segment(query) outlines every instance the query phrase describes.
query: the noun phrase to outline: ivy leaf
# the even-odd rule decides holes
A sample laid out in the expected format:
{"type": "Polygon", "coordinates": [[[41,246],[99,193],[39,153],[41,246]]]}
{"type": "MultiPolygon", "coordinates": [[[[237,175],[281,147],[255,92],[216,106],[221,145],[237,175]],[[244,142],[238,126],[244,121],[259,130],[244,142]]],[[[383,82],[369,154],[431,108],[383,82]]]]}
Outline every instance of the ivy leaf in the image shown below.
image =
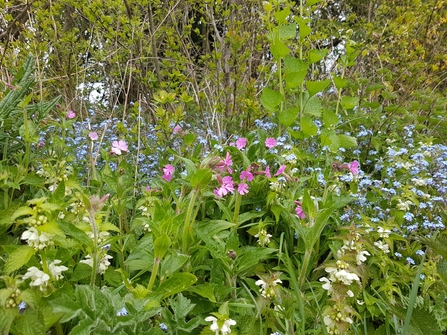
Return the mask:
{"type": "Polygon", "coordinates": [[[19,269],[28,262],[35,253],[35,249],[27,245],[23,245],[12,252],[6,261],[4,271],[9,274],[10,273],[14,271],[19,269]]]}
{"type": "Polygon", "coordinates": [[[273,112],[275,111],[277,106],[282,102],[282,95],[277,91],[273,90],[269,88],[265,88],[262,92],[260,100],[262,105],[269,111],[273,112]]]}
{"type": "Polygon", "coordinates": [[[299,107],[295,107],[284,111],[280,113],[279,112],[278,118],[279,122],[285,126],[288,127],[292,125],[295,121],[297,117],[300,110],[299,107]]]}

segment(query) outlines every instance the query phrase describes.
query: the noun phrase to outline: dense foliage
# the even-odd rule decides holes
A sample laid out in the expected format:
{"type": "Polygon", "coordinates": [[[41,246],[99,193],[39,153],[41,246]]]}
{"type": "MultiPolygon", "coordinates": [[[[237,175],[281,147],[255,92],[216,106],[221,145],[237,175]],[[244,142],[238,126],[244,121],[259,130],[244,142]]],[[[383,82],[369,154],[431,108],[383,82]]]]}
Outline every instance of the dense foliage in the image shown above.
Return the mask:
{"type": "Polygon", "coordinates": [[[444,334],[447,328],[447,254],[446,243],[447,147],[445,143],[445,73],[444,46],[438,39],[445,35],[446,15],[444,1],[412,2],[352,1],[143,1],[35,1],[25,3],[10,1],[0,2],[1,73],[3,89],[0,93],[0,269],[0,333],[5,334],[357,334],[444,334]]]}

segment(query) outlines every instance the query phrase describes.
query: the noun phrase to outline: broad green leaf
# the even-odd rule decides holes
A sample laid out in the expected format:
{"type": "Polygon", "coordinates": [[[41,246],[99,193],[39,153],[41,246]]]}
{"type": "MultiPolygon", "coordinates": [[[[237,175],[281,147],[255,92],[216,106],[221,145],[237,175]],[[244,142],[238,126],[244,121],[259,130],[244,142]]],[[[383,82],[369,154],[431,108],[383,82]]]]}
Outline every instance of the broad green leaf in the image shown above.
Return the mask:
{"type": "Polygon", "coordinates": [[[302,40],[310,34],[312,30],[308,25],[308,24],[310,21],[310,19],[297,18],[296,22],[297,21],[299,25],[299,31],[300,39],[302,40]]]}
{"type": "Polygon", "coordinates": [[[162,282],[155,292],[153,292],[150,296],[156,299],[156,300],[163,299],[186,290],[198,280],[193,274],[185,272],[177,273],[173,275],[173,276],[162,282]]]}
{"type": "Polygon", "coordinates": [[[305,136],[307,137],[314,136],[317,134],[318,130],[317,126],[316,126],[311,117],[307,116],[303,116],[301,119],[301,129],[305,136]]]}
{"type": "Polygon", "coordinates": [[[314,96],[307,100],[303,110],[304,114],[320,117],[321,116],[322,108],[321,100],[318,96],[314,96]]]}
{"type": "Polygon", "coordinates": [[[305,78],[307,74],[307,69],[306,71],[290,73],[286,73],[285,76],[286,88],[290,89],[295,88],[299,86],[303,83],[305,78]]]}
{"type": "Polygon", "coordinates": [[[330,128],[338,123],[339,120],[336,114],[333,112],[329,110],[323,110],[323,123],[326,128],[330,128]]]}
{"type": "Polygon", "coordinates": [[[343,88],[347,86],[347,80],[344,79],[338,76],[334,75],[333,78],[335,85],[338,90],[343,88]]]}
{"type": "Polygon", "coordinates": [[[64,323],[78,316],[87,317],[82,307],[79,303],[79,301],[74,301],[72,298],[65,294],[62,294],[61,296],[55,299],[49,301],[50,305],[53,307],[53,311],[57,313],[64,313],[64,315],[61,319],[60,322],[64,323]]]}
{"type": "Polygon", "coordinates": [[[270,50],[272,54],[275,59],[279,59],[282,58],[287,55],[290,54],[290,50],[286,45],[286,44],[278,39],[271,43],[270,50]]]}
{"type": "Polygon", "coordinates": [[[191,184],[194,189],[204,189],[210,183],[212,176],[212,170],[208,168],[204,169],[198,169],[191,178],[191,184]]]}
{"type": "Polygon", "coordinates": [[[292,73],[305,72],[309,69],[307,68],[309,67],[307,63],[301,60],[290,55],[287,55],[284,59],[285,74],[286,73],[292,73]]]}
{"type": "Polygon", "coordinates": [[[67,222],[62,222],[60,223],[58,222],[59,227],[64,231],[64,233],[74,238],[74,239],[82,244],[86,245],[90,252],[94,247],[92,239],[88,237],[88,235],[83,231],[71,223],[67,222]]]}
{"type": "Polygon", "coordinates": [[[183,139],[186,146],[190,146],[195,140],[196,136],[194,134],[190,133],[188,134],[186,134],[183,139]]]}
{"type": "Polygon", "coordinates": [[[192,286],[189,290],[207,299],[212,302],[216,303],[216,299],[214,291],[214,285],[210,283],[206,283],[198,285],[192,286]]]}
{"type": "Polygon", "coordinates": [[[24,206],[19,208],[12,214],[11,219],[11,221],[15,221],[18,217],[26,215],[30,215],[34,214],[34,210],[30,207],[28,206],[24,206]]]}
{"type": "Polygon", "coordinates": [[[164,234],[156,239],[154,242],[154,258],[159,260],[162,259],[171,245],[171,241],[168,235],[164,234]]]}
{"type": "Polygon", "coordinates": [[[293,24],[286,25],[279,27],[279,37],[281,41],[282,41],[295,38],[296,34],[296,24],[292,23],[293,24]]]}
{"type": "Polygon", "coordinates": [[[311,6],[321,1],[322,0],[307,0],[306,3],[307,6],[311,6]]]}
{"type": "Polygon", "coordinates": [[[339,144],[341,148],[344,148],[346,149],[351,148],[356,148],[357,146],[357,141],[355,137],[349,136],[344,134],[340,134],[339,136],[338,134],[339,144]]]}
{"type": "Polygon", "coordinates": [[[287,127],[291,126],[296,120],[297,117],[300,110],[299,107],[295,107],[284,111],[280,113],[279,112],[278,118],[279,122],[283,125],[287,127]]]}
{"type": "Polygon", "coordinates": [[[240,224],[241,224],[247,221],[261,217],[266,213],[262,212],[259,212],[255,211],[257,212],[245,212],[239,215],[238,222],[240,224]]]}
{"type": "Polygon", "coordinates": [[[7,259],[5,264],[4,271],[9,274],[10,273],[14,271],[19,269],[28,262],[35,253],[36,251],[31,247],[27,245],[23,245],[18,248],[13,252],[10,255],[7,259]]]}
{"type": "Polygon", "coordinates": [[[258,264],[262,260],[268,258],[272,254],[277,252],[277,249],[267,248],[258,248],[246,247],[241,249],[239,253],[241,255],[237,257],[235,263],[235,268],[236,273],[240,276],[248,270],[258,264]]]}
{"type": "Polygon", "coordinates": [[[341,104],[344,109],[351,109],[353,108],[359,104],[359,97],[355,97],[343,96],[341,100],[341,104]]]}
{"type": "Polygon", "coordinates": [[[316,63],[317,62],[324,58],[327,54],[329,50],[327,49],[323,49],[319,50],[315,49],[310,49],[308,55],[308,60],[310,64],[316,63]]]}
{"type": "Polygon", "coordinates": [[[290,14],[291,12],[290,7],[286,6],[283,10],[276,11],[274,15],[277,21],[278,25],[280,25],[286,22],[287,18],[290,14]]]}
{"type": "Polygon", "coordinates": [[[310,98],[311,97],[320,92],[324,92],[322,91],[329,85],[330,81],[331,80],[326,80],[322,81],[306,81],[306,87],[309,93],[310,98]]]}
{"type": "Polygon", "coordinates": [[[277,91],[273,90],[269,88],[264,88],[262,92],[260,100],[262,105],[269,111],[273,112],[275,111],[277,106],[282,102],[282,95],[277,91]]]}

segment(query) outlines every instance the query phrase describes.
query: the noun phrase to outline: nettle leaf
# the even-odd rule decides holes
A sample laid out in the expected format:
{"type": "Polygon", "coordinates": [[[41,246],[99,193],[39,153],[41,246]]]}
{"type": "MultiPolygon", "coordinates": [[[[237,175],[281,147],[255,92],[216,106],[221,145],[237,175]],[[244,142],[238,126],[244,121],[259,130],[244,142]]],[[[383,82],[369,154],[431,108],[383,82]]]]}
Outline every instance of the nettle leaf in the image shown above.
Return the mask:
{"type": "Polygon", "coordinates": [[[317,134],[318,130],[318,128],[313,121],[313,119],[309,116],[303,116],[301,119],[301,121],[300,126],[303,133],[306,137],[314,136],[317,134]]]}
{"type": "Polygon", "coordinates": [[[95,249],[94,248],[93,242],[91,238],[89,238],[87,234],[83,231],[71,223],[67,222],[60,223],[58,222],[59,227],[63,230],[65,234],[70,236],[80,243],[85,245],[91,250],[95,249]]]}
{"type": "Polygon", "coordinates": [[[295,107],[284,111],[280,113],[279,112],[278,118],[279,122],[285,126],[288,127],[292,125],[295,121],[298,115],[300,110],[299,107],[295,107]]]}
{"type": "Polygon", "coordinates": [[[284,69],[285,73],[284,76],[287,88],[294,88],[299,86],[303,83],[305,78],[307,74],[308,68],[309,67],[307,63],[301,60],[296,58],[289,55],[286,55],[284,59],[284,69]]]}
{"type": "Polygon", "coordinates": [[[27,245],[23,245],[12,252],[6,261],[5,265],[4,270],[8,274],[14,271],[19,269],[28,262],[35,253],[36,251],[31,247],[27,245]]]}
{"type": "Polygon", "coordinates": [[[358,105],[359,103],[359,97],[355,97],[343,96],[340,103],[344,109],[351,109],[358,105]]]}
{"type": "Polygon", "coordinates": [[[334,75],[333,78],[335,85],[338,90],[343,88],[347,86],[347,80],[344,79],[338,76],[334,75]]]}
{"type": "Polygon", "coordinates": [[[318,117],[321,116],[322,109],[322,105],[320,97],[314,96],[307,100],[303,110],[304,114],[310,115],[318,117]]]}
{"type": "Polygon", "coordinates": [[[279,28],[279,36],[280,40],[286,40],[295,38],[296,34],[296,24],[292,23],[292,24],[281,26],[279,28]]]}
{"type": "Polygon", "coordinates": [[[311,97],[320,92],[324,92],[322,91],[329,85],[330,81],[331,80],[326,80],[322,81],[306,81],[306,87],[309,93],[310,98],[311,97]]]}
{"type": "Polygon", "coordinates": [[[262,105],[269,111],[273,112],[275,111],[277,106],[282,102],[282,97],[281,93],[272,89],[268,88],[264,88],[262,92],[260,100],[262,105]]]}
{"type": "Polygon", "coordinates": [[[247,247],[245,248],[241,248],[240,252],[240,256],[236,258],[235,265],[236,270],[238,275],[240,275],[259,263],[260,261],[269,257],[273,253],[275,253],[279,250],[270,248],[257,248],[247,247]]]}
{"type": "Polygon", "coordinates": [[[308,24],[310,21],[310,19],[298,18],[296,20],[299,25],[299,31],[300,39],[302,40],[310,34],[312,30],[308,25],[308,24]]]}
{"type": "Polygon", "coordinates": [[[315,49],[311,49],[310,51],[309,49],[308,57],[309,63],[312,64],[318,62],[326,56],[329,51],[328,49],[323,49],[319,50],[315,49]]]}
{"type": "Polygon", "coordinates": [[[287,47],[285,43],[278,39],[274,41],[273,41],[270,47],[270,50],[272,54],[275,59],[279,59],[289,54],[290,54],[290,49],[287,47]]]}
{"type": "Polygon", "coordinates": [[[286,22],[288,16],[290,15],[291,11],[290,7],[285,7],[284,9],[276,12],[275,13],[274,15],[276,19],[278,24],[280,25],[286,22]]]}
{"type": "Polygon", "coordinates": [[[323,123],[326,128],[330,128],[338,123],[339,120],[336,114],[333,112],[329,110],[323,110],[323,123]]]}
{"type": "Polygon", "coordinates": [[[15,221],[18,217],[26,215],[32,215],[34,214],[34,210],[30,207],[28,206],[24,206],[19,208],[12,214],[11,219],[12,222],[15,221]]]}
{"type": "Polygon", "coordinates": [[[357,141],[355,137],[349,136],[344,134],[340,134],[339,136],[338,134],[339,144],[341,148],[344,148],[346,149],[351,148],[356,148],[358,144],[357,145],[357,141]]]}

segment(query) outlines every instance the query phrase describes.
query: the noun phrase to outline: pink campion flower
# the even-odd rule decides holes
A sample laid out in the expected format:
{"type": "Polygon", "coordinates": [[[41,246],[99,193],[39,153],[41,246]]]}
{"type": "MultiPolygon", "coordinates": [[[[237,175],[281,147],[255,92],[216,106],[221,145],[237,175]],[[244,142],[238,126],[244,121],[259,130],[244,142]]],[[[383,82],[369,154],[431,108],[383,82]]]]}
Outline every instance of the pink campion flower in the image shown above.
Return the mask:
{"type": "Polygon", "coordinates": [[[350,172],[354,175],[358,175],[359,171],[359,162],[355,160],[356,161],[354,161],[349,164],[349,168],[350,172]]]}
{"type": "Polygon", "coordinates": [[[271,175],[269,166],[267,166],[264,173],[265,173],[265,174],[267,178],[271,178],[271,175]]]}
{"type": "Polygon", "coordinates": [[[113,141],[112,144],[111,152],[117,154],[117,155],[121,155],[123,152],[127,152],[128,151],[128,147],[125,141],[121,140],[117,141],[113,141]]]}
{"type": "Polygon", "coordinates": [[[232,169],[230,167],[232,164],[232,158],[229,152],[227,152],[226,155],[225,159],[224,159],[219,163],[223,164],[223,169],[226,168],[228,172],[228,173],[232,174],[232,169]]]}
{"type": "Polygon", "coordinates": [[[251,172],[247,171],[242,171],[240,174],[240,180],[244,180],[244,179],[248,181],[249,182],[253,180],[254,178],[253,174],[251,172]]]}
{"type": "Polygon", "coordinates": [[[281,165],[277,172],[273,175],[276,176],[278,176],[282,174],[285,170],[286,169],[286,165],[281,165]]]}
{"type": "Polygon", "coordinates": [[[240,195],[243,195],[249,193],[248,186],[248,184],[244,183],[240,183],[238,186],[238,191],[240,195]]]}
{"type": "Polygon", "coordinates": [[[88,135],[88,136],[92,141],[96,141],[98,138],[98,134],[95,132],[90,132],[88,135]]]}
{"type": "Polygon", "coordinates": [[[277,144],[276,140],[273,138],[267,138],[265,141],[265,143],[266,147],[270,149],[276,146],[277,144]]]}
{"type": "Polygon", "coordinates": [[[163,174],[162,178],[169,182],[172,180],[172,176],[174,172],[174,166],[170,165],[172,164],[167,164],[163,169],[164,174],[163,174]]]}
{"type": "Polygon", "coordinates": [[[240,150],[241,150],[246,147],[247,143],[247,139],[245,138],[239,138],[236,142],[236,147],[240,150]]]}
{"type": "Polygon", "coordinates": [[[180,126],[181,125],[177,125],[173,128],[173,132],[174,134],[178,133],[181,133],[182,129],[180,126]]]}
{"type": "Polygon", "coordinates": [[[219,177],[218,180],[221,185],[222,186],[214,190],[214,192],[217,196],[222,197],[228,194],[229,193],[234,191],[234,184],[233,180],[231,176],[226,176],[221,179],[219,177]]]}
{"type": "Polygon", "coordinates": [[[74,111],[70,110],[69,111],[66,116],[67,119],[72,119],[76,117],[76,113],[74,111]]]}
{"type": "Polygon", "coordinates": [[[297,206],[295,210],[296,214],[300,219],[304,219],[306,216],[302,208],[302,203],[298,201],[294,201],[294,202],[297,206]]]}

